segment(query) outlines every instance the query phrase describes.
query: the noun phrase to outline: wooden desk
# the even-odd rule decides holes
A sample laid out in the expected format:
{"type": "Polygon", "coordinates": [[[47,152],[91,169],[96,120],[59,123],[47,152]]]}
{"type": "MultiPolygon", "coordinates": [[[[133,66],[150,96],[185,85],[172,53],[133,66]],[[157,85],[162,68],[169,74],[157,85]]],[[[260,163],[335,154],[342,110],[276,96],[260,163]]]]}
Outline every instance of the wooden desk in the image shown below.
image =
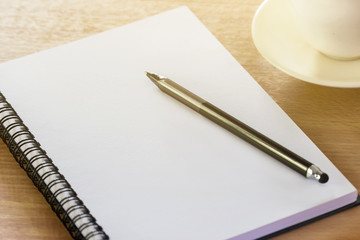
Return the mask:
{"type": "MultiPolygon", "coordinates": [[[[262,0],[229,0],[225,1],[211,0],[96,0],[91,1],[83,0],[54,0],[50,1],[42,0],[23,1],[19,0],[1,0],[0,5],[0,63],[12,59],[78,39],[183,5],[188,5],[207,27],[285,111],[333,162],[354,185],[360,191],[360,89],[338,89],[314,85],[297,80],[281,72],[273,67],[259,55],[252,42],[250,29],[252,18],[262,0]]],[[[1,141],[0,146],[0,239],[70,239],[69,235],[43,198],[10,154],[5,145],[1,141]]],[[[358,239],[360,235],[360,208],[355,208],[306,226],[278,237],[275,239],[358,239]]]]}

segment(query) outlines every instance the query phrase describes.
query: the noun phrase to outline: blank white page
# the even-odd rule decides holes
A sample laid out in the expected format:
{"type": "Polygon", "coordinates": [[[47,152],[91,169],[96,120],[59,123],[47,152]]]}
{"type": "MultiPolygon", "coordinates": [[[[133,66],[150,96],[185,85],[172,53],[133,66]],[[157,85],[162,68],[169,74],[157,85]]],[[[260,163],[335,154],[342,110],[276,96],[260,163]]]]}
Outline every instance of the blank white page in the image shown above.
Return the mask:
{"type": "Polygon", "coordinates": [[[113,239],[179,240],[188,239],[249,239],[267,234],[356,201],[357,191],[313,143],[308,138],[186,7],[182,7],[81,40],[15,60],[0,65],[0,89],[32,132],[106,232],[113,239]],[[144,70],[164,75],[317,165],[331,178],[326,185],[307,179],[160,91],[145,75],[144,70]]]}

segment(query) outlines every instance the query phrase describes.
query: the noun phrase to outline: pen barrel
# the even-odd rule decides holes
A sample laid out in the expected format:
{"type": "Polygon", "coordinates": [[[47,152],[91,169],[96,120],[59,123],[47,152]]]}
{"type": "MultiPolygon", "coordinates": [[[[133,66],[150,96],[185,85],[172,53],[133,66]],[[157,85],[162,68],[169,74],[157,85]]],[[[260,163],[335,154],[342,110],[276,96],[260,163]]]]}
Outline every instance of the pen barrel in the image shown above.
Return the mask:
{"type": "Polygon", "coordinates": [[[249,126],[230,115],[213,105],[207,102],[202,103],[202,107],[198,110],[199,113],[221,126],[254,146],[266,153],[270,155],[284,164],[306,177],[308,168],[313,164],[281,145],[255,130],[249,126]]]}

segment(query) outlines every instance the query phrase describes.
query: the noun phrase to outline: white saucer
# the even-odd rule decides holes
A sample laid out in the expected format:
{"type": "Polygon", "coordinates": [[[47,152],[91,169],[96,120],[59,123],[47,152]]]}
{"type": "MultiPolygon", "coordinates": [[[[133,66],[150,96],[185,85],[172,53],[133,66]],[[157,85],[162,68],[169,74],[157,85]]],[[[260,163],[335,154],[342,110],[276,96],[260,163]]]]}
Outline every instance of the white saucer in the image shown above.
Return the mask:
{"type": "Polygon", "coordinates": [[[273,65],[288,74],[296,78],[309,82],[321,85],[336,87],[344,87],[349,88],[356,87],[360,87],[360,60],[346,61],[335,60],[324,55],[312,48],[301,36],[297,30],[296,25],[292,16],[292,12],[290,0],[266,0],[258,9],[254,17],[252,25],[252,34],[253,40],[260,54],[273,65]]]}

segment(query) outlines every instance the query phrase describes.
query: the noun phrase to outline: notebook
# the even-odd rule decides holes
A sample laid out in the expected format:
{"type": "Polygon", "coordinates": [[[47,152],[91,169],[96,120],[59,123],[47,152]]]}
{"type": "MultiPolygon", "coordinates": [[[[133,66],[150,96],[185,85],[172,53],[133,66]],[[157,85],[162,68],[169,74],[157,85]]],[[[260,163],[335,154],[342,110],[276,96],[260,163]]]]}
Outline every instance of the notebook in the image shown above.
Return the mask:
{"type": "Polygon", "coordinates": [[[0,64],[0,110],[1,136],[6,144],[75,239],[173,239],[250,239],[261,238],[325,214],[356,204],[358,194],[355,188],[217,40],[187,7],[182,7],[71,43],[0,64]],[[163,93],[146,76],[144,71],[151,71],[166,76],[320,167],[331,179],[325,184],[307,179],[163,93]]]}

